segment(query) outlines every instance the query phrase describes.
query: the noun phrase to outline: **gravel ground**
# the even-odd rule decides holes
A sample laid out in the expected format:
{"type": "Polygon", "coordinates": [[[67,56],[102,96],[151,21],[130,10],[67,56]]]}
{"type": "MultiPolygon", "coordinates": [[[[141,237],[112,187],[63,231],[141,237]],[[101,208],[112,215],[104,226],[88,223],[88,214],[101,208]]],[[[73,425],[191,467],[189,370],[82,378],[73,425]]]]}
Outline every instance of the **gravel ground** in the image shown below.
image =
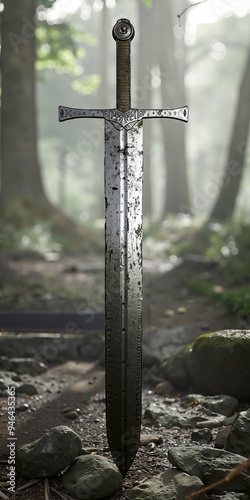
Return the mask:
{"type": "MultiPolygon", "coordinates": [[[[83,448],[90,448],[91,452],[111,458],[106,437],[104,382],[104,373],[103,368],[96,364],[75,362],[70,361],[64,364],[53,367],[43,374],[33,379],[39,391],[39,395],[29,396],[17,396],[17,410],[25,404],[30,406],[26,411],[18,410],[16,414],[16,428],[17,446],[29,442],[41,436],[52,427],[63,424],[78,432],[82,440],[83,448]],[[75,421],[67,418],[67,409],[80,408],[79,416],[75,421]]],[[[111,498],[115,500],[123,500],[126,496],[126,490],[147,479],[164,471],[170,466],[167,456],[169,448],[176,446],[191,446],[191,431],[178,428],[166,429],[143,419],[142,424],[142,434],[162,436],[162,442],[159,446],[151,443],[146,446],[140,446],[136,457],[124,481],[123,490],[111,498]]],[[[170,405],[178,411],[192,412],[202,414],[202,409],[199,405],[183,410],[180,397],[184,394],[175,393],[168,396],[156,395],[152,387],[143,387],[143,412],[150,402],[165,402],[166,406],[170,405]]],[[[8,458],[6,443],[7,431],[7,423],[6,402],[5,398],[1,398],[1,455],[0,459],[1,471],[1,482],[6,478],[5,465],[4,461],[8,458]]],[[[23,500],[46,500],[45,491],[46,482],[44,480],[39,483],[19,493],[15,498],[7,493],[7,497],[23,500]]],[[[60,475],[56,478],[50,478],[48,482],[50,489],[50,500],[61,498],[72,500],[61,485],[60,475]]],[[[16,490],[30,482],[17,477],[16,490]]],[[[217,429],[213,429],[213,443],[216,436],[217,429]]],[[[206,498],[217,499],[214,495],[206,498]]],[[[245,409],[247,405],[243,405],[241,409],[245,409]]]]}

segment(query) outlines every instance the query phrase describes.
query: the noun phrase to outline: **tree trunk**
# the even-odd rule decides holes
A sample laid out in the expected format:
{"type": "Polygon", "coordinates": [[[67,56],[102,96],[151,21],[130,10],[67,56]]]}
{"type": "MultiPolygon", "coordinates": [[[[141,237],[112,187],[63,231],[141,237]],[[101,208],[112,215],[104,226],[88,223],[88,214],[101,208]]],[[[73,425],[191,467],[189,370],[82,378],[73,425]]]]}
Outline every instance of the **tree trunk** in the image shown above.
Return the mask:
{"type": "Polygon", "coordinates": [[[34,70],[35,52],[35,31],[34,20],[37,3],[33,0],[5,0],[2,18],[2,117],[1,140],[2,147],[1,152],[1,217],[10,219],[13,223],[17,222],[11,218],[18,219],[21,225],[26,217],[30,221],[47,215],[51,209],[50,205],[44,193],[40,172],[37,153],[37,142],[35,96],[35,74],[34,70]]]}
{"type": "MultiPolygon", "coordinates": [[[[174,22],[171,2],[164,0],[159,0],[155,3],[155,29],[159,36],[158,53],[161,78],[162,108],[180,107],[186,104],[183,70],[184,62],[184,42],[181,48],[176,46],[174,35],[174,22]],[[176,50],[178,47],[179,53],[183,49],[183,58],[176,60],[176,50]]],[[[161,120],[164,134],[164,145],[167,169],[167,184],[164,215],[168,213],[177,214],[184,211],[189,213],[189,201],[187,175],[186,169],[185,124],[172,120],[161,120]]]]}
{"type": "Polygon", "coordinates": [[[222,177],[220,176],[219,182],[220,180],[221,190],[218,199],[209,219],[224,221],[231,217],[236,203],[237,194],[238,194],[243,171],[250,120],[250,46],[245,69],[240,86],[238,99],[231,137],[227,161],[222,177]]]}
{"type": "MultiPolygon", "coordinates": [[[[136,103],[136,107],[140,109],[146,108],[147,109],[152,107],[151,67],[152,65],[152,51],[151,49],[153,41],[149,39],[149,34],[152,29],[151,25],[152,9],[145,6],[145,4],[140,0],[138,3],[138,12],[140,27],[139,29],[140,33],[138,54],[139,54],[137,66],[137,83],[134,95],[134,99],[136,103]]],[[[144,177],[143,200],[143,213],[148,216],[152,216],[152,191],[151,168],[151,155],[150,155],[152,135],[152,124],[151,120],[145,120],[143,125],[144,145],[144,177]]],[[[132,98],[133,96],[133,88],[132,90],[132,98]]]]}

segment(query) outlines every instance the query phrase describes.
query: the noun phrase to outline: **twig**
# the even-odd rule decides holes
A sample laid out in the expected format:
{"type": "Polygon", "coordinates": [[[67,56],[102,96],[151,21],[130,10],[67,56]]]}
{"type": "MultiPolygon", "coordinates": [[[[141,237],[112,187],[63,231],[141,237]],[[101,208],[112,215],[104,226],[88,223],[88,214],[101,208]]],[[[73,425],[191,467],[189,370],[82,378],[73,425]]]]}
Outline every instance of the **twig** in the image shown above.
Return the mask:
{"type": "Polygon", "coordinates": [[[43,478],[38,478],[40,479],[36,479],[16,489],[17,492],[24,490],[34,485],[43,480],[43,478]]]}
{"type": "Polygon", "coordinates": [[[191,500],[196,496],[207,491],[217,487],[218,486],[225,483],[230,481],[233,478],[238,475],[244,470],[249,467],[250,467],[250,455],[247,460],[246,460],[241,464],[240,464],[229,472],[225,477],[218,481],[195,492],[192,493],[186,497],[186,500],[191,500]]]}
{"type": "Polygon", "coordinates": [[[9,500],[10,497],[6,496],[3,492],[0,491],[0,498],[4,500],[9,500]]]}
{"type": "Polygon", "coordinates": [[[51,486],[50,487],[51,491],[52,491],[58,495],[58,496],[64,500],[67,500],[67,498],[62,494],[54,488],[51,486]]]}
{"type": "Polygon", "coordinates": [[[208,0],[200,0],[200,1],[185,7],[180,14],[177,15],[177,16],[179,19],[179,25],[181,28],[181,17],[191,8],[202,3],[206,2],[208,0]]]}
{"type": "Polygon", "coordinates": [[[45,500],[50,500],[50,490],[48,478],[46,478],[44,482],[44,494],[45,500]]]}

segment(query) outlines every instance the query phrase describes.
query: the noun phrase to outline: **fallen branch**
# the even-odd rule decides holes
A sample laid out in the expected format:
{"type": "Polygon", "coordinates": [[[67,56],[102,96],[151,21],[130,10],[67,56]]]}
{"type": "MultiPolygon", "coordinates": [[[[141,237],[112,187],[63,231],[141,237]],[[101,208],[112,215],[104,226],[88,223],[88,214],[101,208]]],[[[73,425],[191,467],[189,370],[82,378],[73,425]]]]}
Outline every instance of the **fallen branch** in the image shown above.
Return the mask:
{"type": "Polygon", "coordinates": [[[200,0],[200,1],[185,7],[180,14],[177,15],[177,16],[179,19],[179,25],[181,28],[181,17],[191,8],[207,1],[208,0],[200,0]]]}
{"type": "Polygon", "coordinates": [[[40,479],[36,479],[16,489],[17,492],[22,491],[34,485],[43,480],[42,478],[38,478],[40,479]]]}
{"type": "Polygon", "coordinates": [[[10,497],[6,496],[3,492],[0,491],[0,498],[4,500],[9,500],[10,497]]]}
{"type": "Polygon", "coordinates": [[[45,500],[50,500],[50,490],[48,478],[46,478],[44,482],[44,494],[45,500]]]}
{"type": "Polygon", "coordinates": [[[195,492],[192,493],[186,497],[186,500],[191,500],[196,496],[202,493],[204,493],[210,490],[228,482],[236,476],[238,475],[244,470],[249,467],[250,467],[250,457],[248,457],[248,459],[244,461],[244,462],[233,469],[228,473],[225,477],[218,481],[195,492]]]}
{"type": "Polygon", "coordinates": [[[56,494],[61,498],[64,500],[67,500],[67,498],[62,494],[54,488],[50,486],[51,491],[52,491],[56,494]]]}

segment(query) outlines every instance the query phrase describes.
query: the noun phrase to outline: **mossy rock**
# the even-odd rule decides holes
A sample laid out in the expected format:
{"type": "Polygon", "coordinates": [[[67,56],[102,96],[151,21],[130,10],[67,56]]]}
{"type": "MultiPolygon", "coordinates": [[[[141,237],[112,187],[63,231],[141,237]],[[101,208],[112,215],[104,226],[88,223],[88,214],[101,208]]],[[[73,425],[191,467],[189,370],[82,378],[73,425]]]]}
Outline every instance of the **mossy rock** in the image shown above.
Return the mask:
{"type": "Polygon", "coordinates": [[[250,399],[250,330],[224,330],[216,332],[205,334],[198,337],[187,352],[186,357],[186,361],[188,370],[196,391],[197,390],[211,395],[222,394],[229,395],[241,400],[246,400],[250,399]]]}

